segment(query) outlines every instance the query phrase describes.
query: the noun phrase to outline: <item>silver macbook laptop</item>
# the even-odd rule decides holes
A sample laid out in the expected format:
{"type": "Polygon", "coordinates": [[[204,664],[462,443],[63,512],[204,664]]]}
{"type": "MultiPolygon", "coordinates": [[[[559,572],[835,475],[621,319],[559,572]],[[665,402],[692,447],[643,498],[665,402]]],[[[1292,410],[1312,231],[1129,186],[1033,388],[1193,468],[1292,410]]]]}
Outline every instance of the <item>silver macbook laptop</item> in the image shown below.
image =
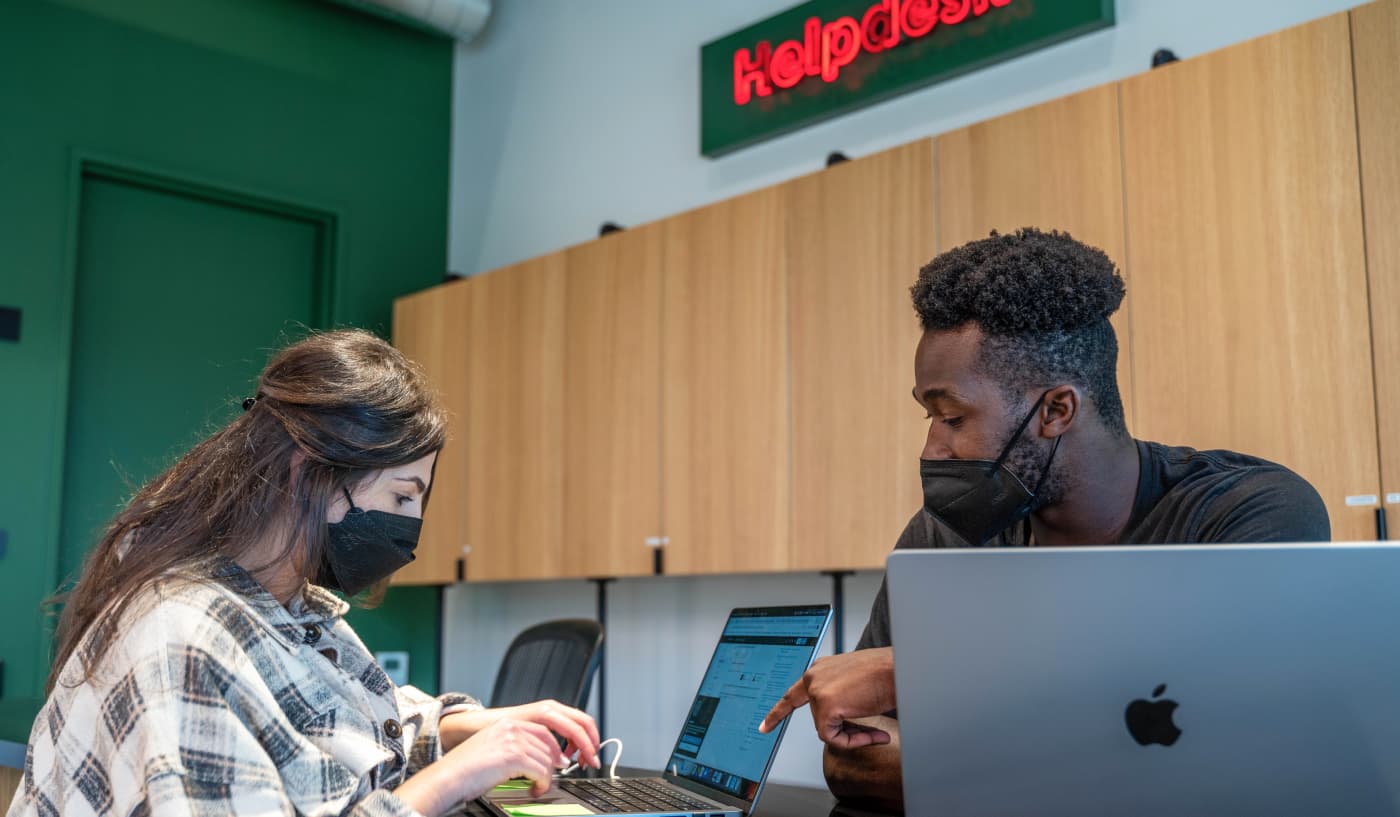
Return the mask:
{"type": "Polygon", "coordinates": [[[1400,547],[1381,543],[911,551],[894,552],[887,562],[906,811],[912,815],[986,817],[993,815],[1243,815],[1400,814],[1400,547]]]}
{"type": "Polygon", "coordinates": [[[830,605],[739,608],[731,612],[663,774],[654,778],[560,780],[551,792],[540,798],[530,798],[527,792],[506,787],[489,794],[485,800],[495,814],[619,814],[655,817],[745,817],[752,812],[779,746],[784,727],[762,735],[756,730],[766,713],[811,664],[832,616],[830,605]]]}

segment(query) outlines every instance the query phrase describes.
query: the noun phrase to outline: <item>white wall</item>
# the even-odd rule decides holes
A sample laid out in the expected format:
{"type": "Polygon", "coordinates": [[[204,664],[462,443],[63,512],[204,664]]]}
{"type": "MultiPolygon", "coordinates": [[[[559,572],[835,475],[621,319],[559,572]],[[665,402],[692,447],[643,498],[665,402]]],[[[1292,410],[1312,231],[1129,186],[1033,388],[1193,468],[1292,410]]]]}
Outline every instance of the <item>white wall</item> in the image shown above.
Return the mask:
{"type": "MultiPolygon", "coordinates": [[[[452,270],[472,274],[590,239],[601,222],[642,223],[816,170],[833,148],[857,156],[969,124],[1147,70],[1153,50],[1168,46],[1186,58],[1347,8],[1353,0],[1118,0],[1117,27],[866,109],[713,161],[698,153],[698,49],[701,44],[792,5],[791,0],[612,0],[586,3],[561,0],[501,0],[484,36],[456,50],[450,257],[452,270]]],[[[627,743],[626,763],[656,768],[665,760],[728,609],[733,606],[827,600],[830,581],[814,575],[620,581],[610,589],[609,730],[627,743]]],[[[447,593],[444,675],[449,687],[487,695],[508,640],[527,625],[552,617],[594,614],[593,586],[583,582],[454,586],[447,593]]],[[[773,779],[821,786],[820,748],[802,715],[782,748],[773,779]]],[[[848,644],[854,644],[878,584],[878,573],[849,580],[848,644]]]]}
{"type": "Polygon", "coordinates": [[[820,169],[830,149],[857,156],[946,131],[1147,70],[1154,49],[1170,46],[1183,59],[1359,4],[1351,0],[1117,0],[1117,26],[713,160],[699,156],[698,62],[700,45],[793,5],[792,0],[608,0],[599,3],[556,0],[498,0],[494,17],[477,41],[457,47],[455,74],[449,264],[454,271],[470,275],[593,238],[603,220],[636,225],[820,169]]]}
{"type": "MultiPolygon", "coordinates": [[[[667,760],[730,609],[741,606],[825,603],[832,601],[832,579],[812,573],[704,578],[625,579],[608,585],[607,680],[607,737],[621,737],[625,747],[623,764],[659,770],[667,760]]],[[[489,695],[499,663],[512,637],[529,625],[553,618],[595,617],[595,584],[580,580],[532,583],[463,584],[450,587],[445,594],[444,688],[469,692],[484,699],[489,695]]],[[[808,715],[799,713],[781,746],[771,779],[821,786],[821,747],[808,715]]],[[[878,572],[865,572],[845,578],[847,613],[844,642],[848,649],[856,644],[882,577],[878,572]]],[[[832,640],[830,634],[819,655],[830,655],[832,640]]],[[[589,711],[597,713],[596,694],[589,711]]]]}

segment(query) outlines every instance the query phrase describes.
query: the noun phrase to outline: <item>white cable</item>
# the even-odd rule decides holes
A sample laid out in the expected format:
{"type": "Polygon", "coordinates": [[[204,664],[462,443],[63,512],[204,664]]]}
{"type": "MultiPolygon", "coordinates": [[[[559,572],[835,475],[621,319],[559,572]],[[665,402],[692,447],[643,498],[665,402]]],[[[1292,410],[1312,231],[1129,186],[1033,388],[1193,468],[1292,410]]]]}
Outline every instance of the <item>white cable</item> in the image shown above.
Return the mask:
{"type": "MultiPolygon", "coordinates": [[[[611,743],[617,745],[617,749],[611,762],[608,767],[608,777],[611,779],[617,779],[616,771],[623,749],[623,744],[621,740],[617,738],[611,738],[601,742],[599,746],[598,754],[601,759],[603,747],[611,743]]],[[[576,761],[558,772],[559,776],[569,775],[580,768],[580,763],[576,761]]]]}

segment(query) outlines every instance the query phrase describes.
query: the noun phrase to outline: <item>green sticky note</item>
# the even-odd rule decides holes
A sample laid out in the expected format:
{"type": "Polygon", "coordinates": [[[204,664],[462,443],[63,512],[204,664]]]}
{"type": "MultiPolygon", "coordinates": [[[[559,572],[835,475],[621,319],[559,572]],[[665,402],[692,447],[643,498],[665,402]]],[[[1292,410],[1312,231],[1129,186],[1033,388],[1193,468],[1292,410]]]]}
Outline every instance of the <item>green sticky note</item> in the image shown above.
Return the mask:
{"type": "Polygon", "coordinates": [[[526,791],[530,790],[532,786],[532,782],[528,780],[509,780],[494,787],[494,791],[526,791]]]}
{"type": "Polygon", "coordinates": [[[497,804],[505,811],[513,817],[573,817],[583,815],[595,815],[596,813],[587,807],[580,804],[543,804],[513,805],[497,804]]]}

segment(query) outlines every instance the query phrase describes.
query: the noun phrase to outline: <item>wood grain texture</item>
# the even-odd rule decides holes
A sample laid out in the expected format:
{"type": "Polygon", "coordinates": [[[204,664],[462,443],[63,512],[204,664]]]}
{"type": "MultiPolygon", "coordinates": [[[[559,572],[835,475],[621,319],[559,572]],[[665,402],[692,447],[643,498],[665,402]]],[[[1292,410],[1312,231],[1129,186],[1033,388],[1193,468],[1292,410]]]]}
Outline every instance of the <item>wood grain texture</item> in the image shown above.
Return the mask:
{"type": "Polygon", "coordinates": [[[914,351],[921,331],[908,292],[919,271],[934,255],[932,141],[922,141],[840,165],[785,184],[791,345],[793,477],[791,570],[880,568],[908,520],[922,503],[918,462],[926,431],[924,415],[912,398],[914,351]]]}
{"type": "Polygon", "coordinates": [[[0,814],[7,811],[15,795],[23,781],[23,770],[8,767],[0,766],[0,814]]]}
{"type": "Polygon", "coordinates": [[[1140,75],[1122,83],[1128,252],[1132,267],[1134,396],[1138,436],[1201,448],[1228,448],[1284,463],[1310,481],[1328,504],[1335,539],[1374,537],[1373,508],[1347,508],[1346,496],[1378,493],[1376,435],[1348,20],[1344,13],[1140,75]]]}
{"type": "Polygon", "coordinates": [[[774,187],[665,220],[662,328],[663,523],[667,537],[666,573],[678,574],[780,571],[789,567],[790,430],[788,396],[783,194],[774,187]]]}
{"type": "Polygon", "coordinates": [[[1066,231],[1079,240],[1103,250],[1119,268],[1127,283],[1128,297],[1111,320],[1119,342],[1118,381],[1129,429],[1133,430],[1131,347],[1131,303],[1134,291],[1125,248],[1119,104],[1116,85],[1105,85],[942,135],[937,140],[939,253],[986,236],[993,230],[1004,233],[1028,226],[1066,231]]]}
{"type": "MultiPolygon", "coordinates": [[[[1370,301],[1382,490],[1388,494],[1400,493],[1400,318],[1395,307],[1400,306],[1400,102],[1400,0],[1381,0],[1351,10],[1351,16],[1367,262],[1370,286],[1370,301]]],[[[1400,527],[1399,505],[1388,502],[1392,532],[1400,527]]]]}
{"type": "Polygon", "coordinates": [[[471,317],[468,334],[467,485],[466,526],[468,547],[467,580],[554,578],[562,574],[564,460],[563,417],[568,408],[564,385],[564,348],[565,256],[555,253],[472,278],[471,317]]]}
{"type": "Polygon", "coordinates": [[[447,584],[456,580],[456,564],[465,543],[466,467],[466,424],[468,373],[467,330],[470,313],[470,290],[468,281],[458,281],[396,299],[393,310],[393,344],[426,372],[449,416],[449,441],[438,457],[415,561],[394,574],[393,584],[447,584]]]}
{"type": "Polygon", "coordinates": [[[645,541],[661,534],[660,334],[663,226],[648,224],[567,250],[564,389],[561,405],[564,419],[564,544],[562,576],[632,576],[652,573],[652,550],[645,541]]]}

